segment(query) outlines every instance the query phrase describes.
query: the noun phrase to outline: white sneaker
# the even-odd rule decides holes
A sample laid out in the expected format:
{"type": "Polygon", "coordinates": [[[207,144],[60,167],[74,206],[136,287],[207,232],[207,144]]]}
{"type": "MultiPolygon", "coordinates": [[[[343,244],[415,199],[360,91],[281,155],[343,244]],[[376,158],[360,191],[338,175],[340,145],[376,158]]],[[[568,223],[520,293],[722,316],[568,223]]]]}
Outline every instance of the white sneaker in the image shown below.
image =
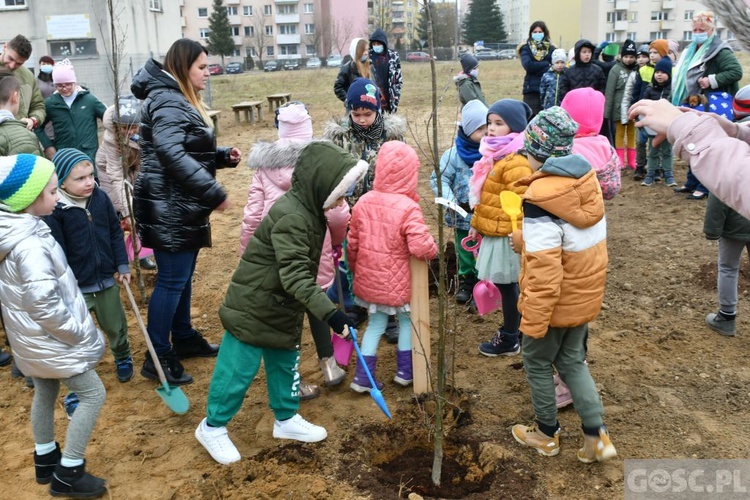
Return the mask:
{"type": "Polygon", "coordinates": [[[221,464],[226,465],[239,461],[241,457],[238,451],[228,436],[226,427],[208,428],[205,417],[196,429],[195,434],[196,439],[200,442],[213,458],[215,460],[221,464]]]}
{"type": "Polygon", "coordinates": [[[303,442],[318,442],[324,440],[327,436],[327,431],[322,427],[313,424],[306,421],[301,415],[297,414],[289,420],[282,421],[274,420],[273,437],[280,439],[291,439],[303,442]]]}

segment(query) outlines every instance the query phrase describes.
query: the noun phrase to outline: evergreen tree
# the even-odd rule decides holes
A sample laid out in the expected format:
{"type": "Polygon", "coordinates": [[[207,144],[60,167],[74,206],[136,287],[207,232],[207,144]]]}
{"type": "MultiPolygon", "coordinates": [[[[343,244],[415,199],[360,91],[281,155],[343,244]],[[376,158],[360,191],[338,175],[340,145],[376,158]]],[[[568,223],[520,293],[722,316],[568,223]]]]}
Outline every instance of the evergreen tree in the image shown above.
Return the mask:
{"type": "Polygon", "coordinates": [[[502,43],[507,41],[507,34],[505,30],[503,16],[495,0],[472,0],[469,5],[467,13],[462,24],[463,38],[465,43],[470,44],[480,40],[486,43],[502,43]]]}
{"type": "Polygon", "coordinates": [[[220,55],[222,59],[222,66],[224,66],[224,57],[232,54],[235,48],[234,41],[232,37],[226,8],[223,4],[223,0],[213,0],[213,11],[209,18],[209,30],[208,49],[211,54],[220,55]]]}
{"type": "Polygon", "coordinates": [[[448,47],[453,45],[456,33],[456,21],[455,8],[450,4],[440,4],[430,1],[420,11],[420,17],[417,26],[417,36],[418,40],[427,41],[427,30],[428,18],[426,10],[429,8],[429,12],[432,20],[433,32],[433,40],[435,47],[448,47]]]}

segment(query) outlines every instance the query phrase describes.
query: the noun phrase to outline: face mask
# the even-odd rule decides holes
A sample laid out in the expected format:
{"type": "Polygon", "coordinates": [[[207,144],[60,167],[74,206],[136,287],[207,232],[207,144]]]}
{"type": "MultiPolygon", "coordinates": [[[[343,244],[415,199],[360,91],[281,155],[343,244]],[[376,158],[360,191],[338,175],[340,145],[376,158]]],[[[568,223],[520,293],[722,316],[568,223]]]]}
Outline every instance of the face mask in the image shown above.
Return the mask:
{"type": "Polygon", "coordinates": [[[543,40],[544,38],[544,34],[543,32],[541,33],[532,33],[531,37],[533,41],[539,42],[543,40]]]}
{"type": "Polygon", "coordinates": [[[366,62],[368,58],[369,57],[365,54],[364,54],[360,57],[360,61],[362,62],[366,62]]]}
{"type": "Polygon", "coordinates": [[[703,44],[708,38],[708,34],[706,33],[694,33],[692,36],[692,41],[693,41],[697,44],[703,44]]]}
{"type": "Polygon", "coordinates": [[[51,65],[41,65],[40,67],[40,71],[43,73],[47,74],[51,74],[53,70],[53,66],[51,65]]]}
{"type": "Polygon", "coordinates": [[[479,71],[478,68],[476,68],[469,71],[469,75],[475,78],[478,78],[479,71]]]}
{"type": "Polygon", "coordinates": [[[376,54],[380,54],[383,52],[384,48],[384,46],[380,45],[375,45],[377,46],[373,46],[373,50],[376,54]]]}

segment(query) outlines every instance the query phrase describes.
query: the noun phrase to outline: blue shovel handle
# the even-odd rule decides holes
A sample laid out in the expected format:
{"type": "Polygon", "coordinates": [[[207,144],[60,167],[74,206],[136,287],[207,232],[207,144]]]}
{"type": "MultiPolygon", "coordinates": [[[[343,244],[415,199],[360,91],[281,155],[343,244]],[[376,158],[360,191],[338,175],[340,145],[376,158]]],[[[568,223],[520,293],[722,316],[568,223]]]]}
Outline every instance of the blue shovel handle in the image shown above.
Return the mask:
{"type": "Polygon", "coordinates": [[[352,339],[353,344],[360,362],[370,382],[371,386],[370,395],[386,416],[390,419],[392,418],[391,414],[380,390],[378,389],[374,379],[364,359],[364,357],[357,342],[356,331],[353,327],[349,327],[349,331],[352,339]]]}

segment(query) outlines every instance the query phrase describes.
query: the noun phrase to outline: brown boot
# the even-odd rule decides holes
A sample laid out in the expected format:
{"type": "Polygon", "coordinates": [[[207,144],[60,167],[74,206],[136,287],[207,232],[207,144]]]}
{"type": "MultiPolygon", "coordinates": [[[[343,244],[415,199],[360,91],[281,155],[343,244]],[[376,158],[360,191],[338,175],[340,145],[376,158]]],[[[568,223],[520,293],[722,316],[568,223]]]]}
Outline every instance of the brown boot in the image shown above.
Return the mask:
{"type": "Polygon", "coordinates": [[[599,436],[592,436],[584,434],[584,446],[577,453],[578,460],[585,463],[601,462],[616,457],[617,453],[615,448],[612,444],[609,437],[608,432],[605,426],[599,428],[599,436]]]}

